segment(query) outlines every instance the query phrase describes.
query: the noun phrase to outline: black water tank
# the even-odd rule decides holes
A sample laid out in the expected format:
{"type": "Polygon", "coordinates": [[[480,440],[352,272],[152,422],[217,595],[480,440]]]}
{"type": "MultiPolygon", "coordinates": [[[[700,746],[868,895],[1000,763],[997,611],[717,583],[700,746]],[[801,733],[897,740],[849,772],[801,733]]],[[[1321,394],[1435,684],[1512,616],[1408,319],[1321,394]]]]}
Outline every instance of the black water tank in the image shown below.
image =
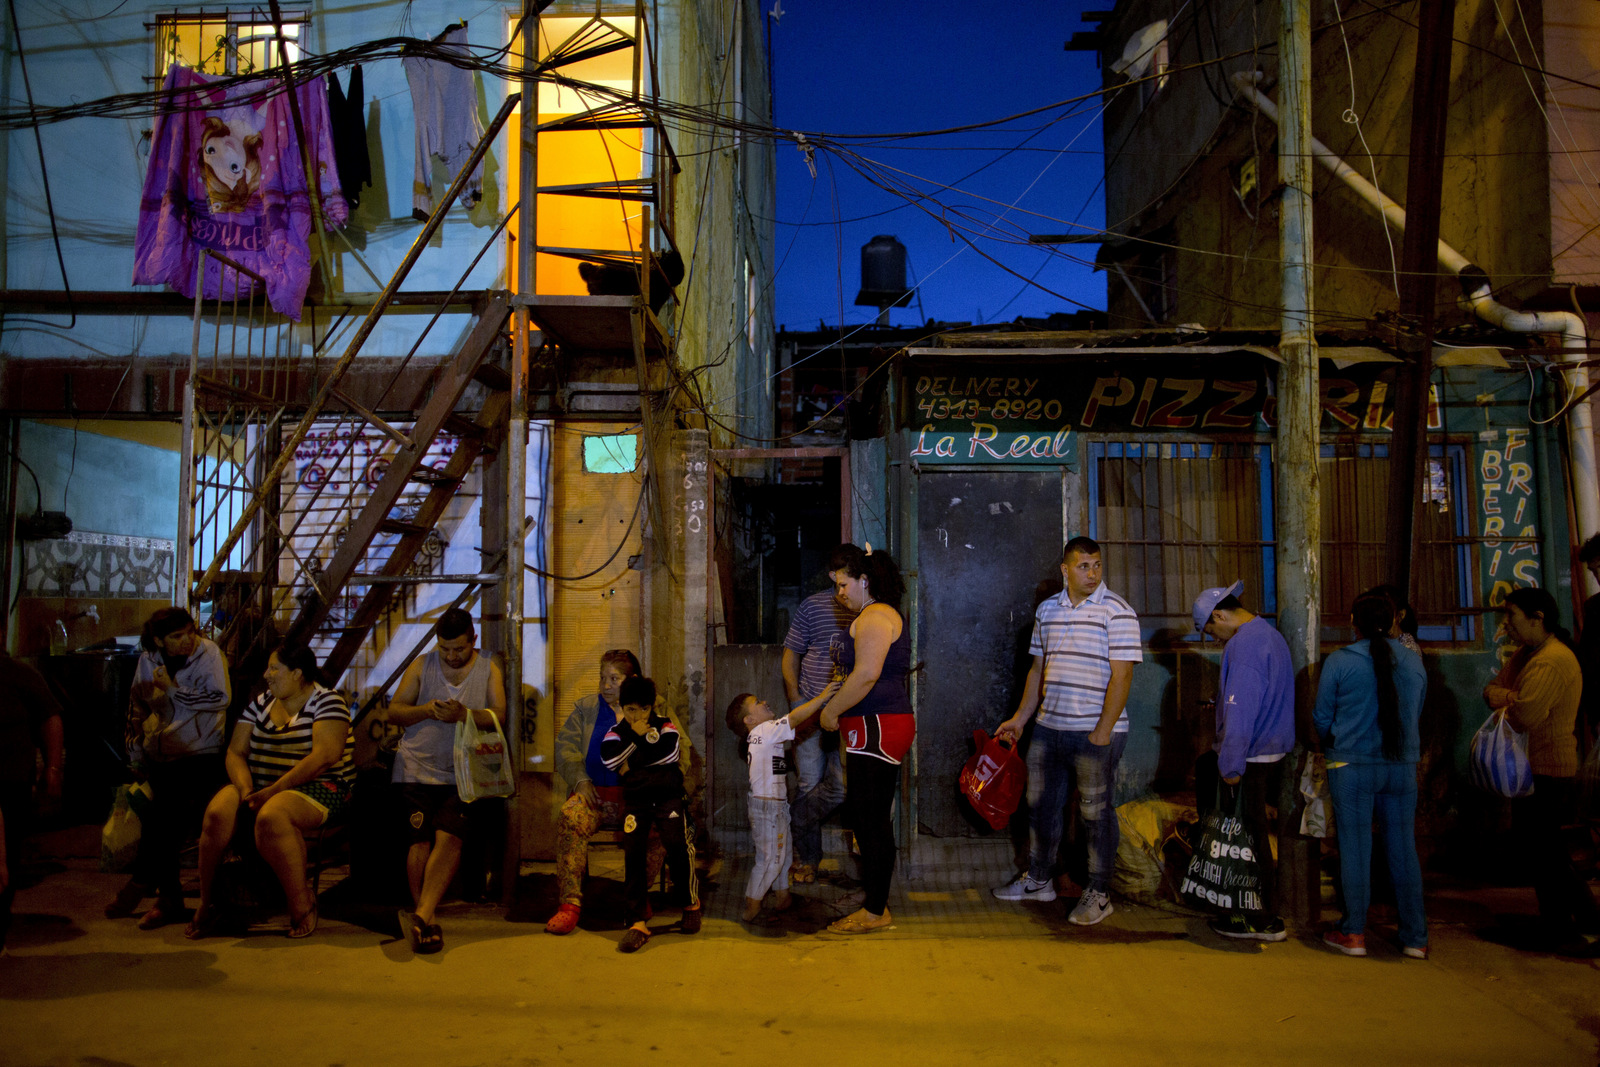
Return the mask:
{"type": "Polygon", "coordinates": [[[857,306],[903,306],[910,302],[906,282],[906,248],[894,236],[878,235],[861,248],[861,289],[855,301],[857,306]]]}

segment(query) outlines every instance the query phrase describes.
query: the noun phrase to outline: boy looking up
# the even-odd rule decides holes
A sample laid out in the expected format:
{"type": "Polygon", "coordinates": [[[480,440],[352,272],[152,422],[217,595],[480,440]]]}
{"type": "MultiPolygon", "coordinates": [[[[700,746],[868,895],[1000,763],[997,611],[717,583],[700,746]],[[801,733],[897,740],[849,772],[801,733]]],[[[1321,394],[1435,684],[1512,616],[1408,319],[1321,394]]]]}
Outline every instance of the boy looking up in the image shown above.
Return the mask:
{"type": "Polygon", "coordinates": [[[837,681],[784,717],[777,717],[768,703],[746,692],[736,696],[727,709],[727,724],[742,739],[749,770],[750,790],[747,805],[755,855],[741,918],[748,923],[769,924],[777,920],[770,916],[762,920],[762,903],[769,889],[774,891],[774,911],[781,911],[790,907],[789,876],[792,848],[786,774],[788,769],[784,746],[806,720],[816,713],[840,687],[837,681]]]}

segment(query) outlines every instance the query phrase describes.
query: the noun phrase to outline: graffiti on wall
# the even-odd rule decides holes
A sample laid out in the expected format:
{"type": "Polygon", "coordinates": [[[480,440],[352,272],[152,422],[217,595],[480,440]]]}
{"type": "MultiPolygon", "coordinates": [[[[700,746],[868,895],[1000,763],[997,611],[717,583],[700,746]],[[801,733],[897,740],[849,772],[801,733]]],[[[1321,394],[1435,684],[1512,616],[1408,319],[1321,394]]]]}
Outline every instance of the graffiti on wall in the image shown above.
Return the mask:
{"type": "MultiPolygon", "coordinates": [[[[392,439],[372,426],[343,424],[316,428],[296,447],[294,464],[284,474],[282,527],[290,550],[280,555],[280,581],[292,585],[296,600],[303,602],[318,595],[313,586],[347,536],[356,519],[387,472],[398,447],[392,439]]],[[[323,628],[331,630],[350,622],[367,590],[364,585],[351,584],[335,599],[323,628]]],[[[437,528],[431,531],[407,574],[434,574],[442,564],[447,541],[437,528]]],[[[372,541],[360,571],[377,571],[402,537],[400,533],[380,532],[372,541]]],[[[399,499],[388,517],[402,521],[414,521],[428,493],[420,484],[399,499]]],[[[427,451],[423,465],[442,470],[458,447],[459,439],[442,433],[427,451]]],[[[399,596],[391,608],[403,607],[409,597],[399,596]]],[[[408,433],[411,425],[399,422],[396,428],[408,433]]]]}
{"type": "Polygon", "coordinates": [[[1498,606],[1513,588],[1541,585],[1536,492],[1528,427],[1514,427],[1481,432],[1478,446],[1479,518],[1483,549],[1483,583],[1489,606],[1498,606]]]}

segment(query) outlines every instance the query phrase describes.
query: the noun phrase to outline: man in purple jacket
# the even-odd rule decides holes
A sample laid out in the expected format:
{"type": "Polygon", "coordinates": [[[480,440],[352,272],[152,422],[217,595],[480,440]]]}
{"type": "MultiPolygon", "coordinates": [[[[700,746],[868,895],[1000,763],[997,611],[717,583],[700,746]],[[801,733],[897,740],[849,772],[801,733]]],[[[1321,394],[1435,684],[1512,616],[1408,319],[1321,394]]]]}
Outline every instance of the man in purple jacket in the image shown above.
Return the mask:
{"type": "Polygon", "coordinates": [[[1242,591],[1242,581],[1229,586],[1207,589],[1195,600],[1193,611],[1195,630],[1224,642],[1217,701],[1215,750],[1196,761],[1197,802],[1204,808],[1214,801],[1217,778],[1244,791],[1243,820],[1261,858],[1262,898],[1260,910],[1234,912],[1209,924],[1222,937],[1268,941],[1284,941],[1288,935],[1275,907],[1276,871],[1269,843],[1267,803],[1277,796],[1284,759],[1295,744],[1293,669],[1286,641],[1270,623],[1245,609],[1237,598],[1242,591]]]}

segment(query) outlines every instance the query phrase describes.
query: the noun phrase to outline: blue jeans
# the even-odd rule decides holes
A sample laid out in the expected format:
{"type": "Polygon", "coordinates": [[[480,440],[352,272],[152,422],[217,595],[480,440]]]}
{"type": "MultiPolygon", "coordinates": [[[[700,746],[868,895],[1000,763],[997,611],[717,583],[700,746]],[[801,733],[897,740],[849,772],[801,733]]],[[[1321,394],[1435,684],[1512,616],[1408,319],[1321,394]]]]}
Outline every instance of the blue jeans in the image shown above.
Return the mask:
{"type": "MultiPolygon", "coordinates": [[[[795,764],[797,773],[797,796],[802,796],[812,790],[821,780],[824,774],[825,754],[822,745],[822,731],[814,728],[808,735],[795,742],[794,749],[795,764]]],[[[835,749],[835,763],[837,758],[835,749]]]]}
{"type": "Polygon", "coordinates": [[[1396,895],[1399,919],[1399,938],[1402,946],[1420,948],[1428,946],[1421,871],[1414,838],[1417,797],[1416,766],[1411,763],[1364,763],[1329,769],[1328,776],[1338,838],[1345,915],[1337,928],[1346,935],[1364,934],[1370,898],[1370,880],[1374,816],[1384,835],[1389,871],[1396,895]]]}
{"type": "Polygon", "coordinates": [[[1088,835],[1089,890],[1107,892],[1119,839],[1119,828],[1112,801],[1117,768],[1127,740],[1127,733],[1114,733],[1108,746],[1091,745],[1087,731],[1060,731],[1039,727],[1033,733],[1026,760],[1028,772],[1027,800],[1030,808],[1030,852],[1029,875],[1035,881],[1052,879],[1061,836],[1063,810],[1075,783],[1079,792],[1079,812],[1088,835]]]}
{"type": "Polygon", "coordinates": [[[818,752],[824,757],[820,780],[808,791],[799,794],[791,808],[791,821],[794,860],[817,867],[823,857],[821,827],[826,820],[844,801],[846,792],[839,750],[835,748],[823,752],[819,747],[818,752]]]}

